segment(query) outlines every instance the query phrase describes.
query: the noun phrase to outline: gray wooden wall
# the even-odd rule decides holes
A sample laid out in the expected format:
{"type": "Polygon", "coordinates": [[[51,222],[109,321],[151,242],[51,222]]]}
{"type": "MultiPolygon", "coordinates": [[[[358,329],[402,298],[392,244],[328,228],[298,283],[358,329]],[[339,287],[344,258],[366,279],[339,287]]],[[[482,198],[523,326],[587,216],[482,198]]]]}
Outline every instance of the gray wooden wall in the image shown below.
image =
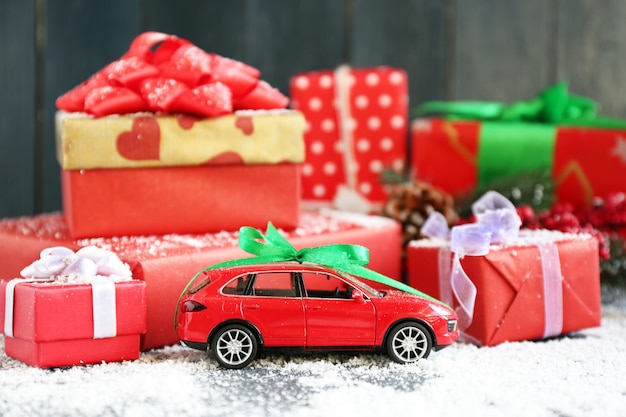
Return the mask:
{"type": "Polygon", "coordinates": [[[60,210],[60,191],[58,165],[55,159],[53,122],[55,98],[125,52],[131,40],[143,30],[157,30],[185,37],[204,49],[250,63],[262,70],[262,77],[287,94],[289,76],[300,71],[333,68],[345,62],[355,66],[390,65],[404,68],[409,74],[411,107],[432,99],[471,99],[511,101],[530,97],[545,87],[560,80],[568,80],[573,92],[593,97],[601,103],[603,114],[626,118],[626,2],[621,0],[188,0],[109,0],[103,1],[59,0],[0,0],[0,218],[60,210]]]}

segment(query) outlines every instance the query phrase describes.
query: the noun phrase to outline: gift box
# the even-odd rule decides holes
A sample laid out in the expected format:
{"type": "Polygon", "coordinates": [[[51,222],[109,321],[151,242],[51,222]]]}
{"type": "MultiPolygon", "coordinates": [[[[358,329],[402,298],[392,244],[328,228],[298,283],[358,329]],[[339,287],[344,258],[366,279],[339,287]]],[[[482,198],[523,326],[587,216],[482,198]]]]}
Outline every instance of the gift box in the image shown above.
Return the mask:
{"type": "MultiPolygon", "coordinates": [[[[146,330],[145,282],[134,280],[115,284],[116,318],[116,337],[94,338],[94,327],[92,307],[92,288],[88,285],[53,285],[45,283],[21,283],[15,286],[14,301],[13,337],[9,337],[5,332],[4,342],[6,355],[31,365],[43,368],[135,360],[139,358],[140,337],[146,330]]],[[[5,323],[5,300],[8,281],[3,279],[0,283],[0,322],[5,323]]]]}
{"type": "Polygon", "coordinates": [[[43,368],[132,360],[139,358],[140,337],[146,330],[146,283],[132,278],[131,268],[111,252],[91,246],[82,248],[76,252],[66,247],[57,246],[43,249],[40,253],[40,258],[20,271],[21,278],[0,280],[0,318],[6,354],[31,365],[43,368]]]}
{"type": "Polygon", "coordinates": [[[342,66],[336,70],[316,71],[297,74],[291,79],[290,88],[293,108],[303,112],[307,122],[305,134],[306,161],[303,168],[302,189],[303,200],[309,205],[331,205],[344,210],[367,212],[377,209],[385,202],[387,197],[381,179],[383,169],[402,172],[406,160],[408,88],[407,76],[403,70],[391,67],[353,68],[342,66]]]}
{"type": "MultiPolygon", "coordinates": [[[[472,322],[464,331],[465,339],[480,345],[490,346],[509,341],[531,340],[568,333],[587,328],[599,326],[601,322],[601,306],[598,249],[597,241],[590,236],[569,235],[542,231],[535,238],[536,245],[520,241],[519,244],[492,246],[488,254],[483,256],[467,256],[459,261],[476,288],[472,322]],[[547,255],[541,252],[540,241],[555,244],[560,262],[560,276],[555,283],[547,283],[542,268],[541,257],[547,255]],[[551,297],[545,289],[554,284],[551,297]],[[558,330],[546,334],[554,327],[558,330]]],[[[428,240],[412,241],[407,250],[407,257],[410,285],[430,295],[459,307],[459,300],[451,295],[453,290],[450,280],[450,274],[453,257],[446,242],[440,241],[438,245],[428,240]]]]}
{"type": "Polygon", "coordinates": [[[412,166],[416,177],[457,195],[470,193],[476,188],[487,189],[499,180],[531,173],[544,172],[552,175],[557,199],[579,206],[590,205],[593,196],[606,197],[613,193],[626,190],[626,183],[620,179],[626,175],[626,122],[596,117],[593,103],[578,97],[568,95],[562,83],[545,91],[537,99],[508,106],[492,103],[427,103],[422,109],[424,113],[439,113],[448,116],[416,119],[411,125],[412,147],[412,166]]]}
{"type": "Polygon", "coordinates": [[[271,219],[280,227],[293,228],[298,222],[300,189],[299,184],[299,165],[304,159],[304,116],[299,112],[285,109],[288,99],[259,78],[259,71],[237,61],[204,52],[182,38],[155,32],[146,32],[135,39],[127,53],[118,60],[106,66],[86,81],[57,99],[56,134],[58,159],[61,165],[63,206],[72,236],[76,238],[139,234],[195,233],[235,229],[244,224],[263,226],[271,219]]]}
{"type": "MultiPolygon", "coordinates": [[[[142,336],[141,349],[145,350],[178,343],[178,337],[174,330],[173,318],[179,296],[190,279],[201,269],[219,262],[249,256],[237,246],[238,232],[225,232],[189,235],[173,234],[158,236],[133,236],[104,238],[72,239],[62,214],[55,213],[28,217],[0,220],[0,256],[4,261],[0,263],[0,278],[12,278],[44,248],[61,245],[74,249],[84,246],[91,245],[112,251],[131,266],[133,277],[146,282],[147,332],[142,336]]],[[[297,228],[281,231],[296,248],[342,243],[363,245],[370,249],[370,262],[368,268],[395,279],[400,279],[401,232],[399,224],[387,218],[332,211],[302,211],[297,228]]]]}

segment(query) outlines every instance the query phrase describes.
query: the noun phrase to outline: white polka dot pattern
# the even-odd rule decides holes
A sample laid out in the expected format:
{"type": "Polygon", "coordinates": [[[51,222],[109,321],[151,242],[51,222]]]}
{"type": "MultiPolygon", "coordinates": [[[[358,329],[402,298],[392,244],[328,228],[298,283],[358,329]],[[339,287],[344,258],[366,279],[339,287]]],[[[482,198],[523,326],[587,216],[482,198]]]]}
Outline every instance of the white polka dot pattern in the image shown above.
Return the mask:
{"type": "Polygon", "coordinates": [[[346,120],[339,120],[338,112],[337,82],[334,71],[320,71],[298,74],[292,78],[290,88],[293,107],[303,112],[307,120],[307,128],[305,132],[306,161],[302,169],[303,199],[324,202],[332,202],[339,185],[349,183],[347,175],[355,175],[356,191],[373,203],[383,203],[387,198],[380,180],[381,172],[385,169],[402,169],[406,156],[406,143],[408,120],[408,84],[406,74],[403,70],[391,67],[353,68],[345,79],[350,92],[348,97],[349,111],[346,120]],[[341,135],[346,130],[352,138],[350,153],[357,159],[346,167],[346,141],[341,135]]]}

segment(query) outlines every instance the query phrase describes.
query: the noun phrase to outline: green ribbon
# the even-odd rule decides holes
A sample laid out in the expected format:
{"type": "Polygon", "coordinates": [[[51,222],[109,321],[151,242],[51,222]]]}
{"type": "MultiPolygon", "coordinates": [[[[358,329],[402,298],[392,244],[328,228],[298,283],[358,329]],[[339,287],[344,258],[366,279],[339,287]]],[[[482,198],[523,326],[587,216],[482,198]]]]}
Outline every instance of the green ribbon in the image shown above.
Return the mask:
{"type": "Polygon", "coordinates": [[[297,250],[288,240],[284,238],[270,222],[265,235],[255,228],[245,226],[240,229],[238,244],[241,249],[257,257],[236,259],[216,264],[199,271],[189,282],[181,294],[179,301],[196,279],[207,271],[222,268],[275,262],[296,261],[300,263],[308,262],[325,266],[363,278],[443,304],[442,302],[416,289],[365,267],[369,262],[369,249],[361,245],[345,244],[325,245],[297,250]]]}
{"type": "Polygon", "coordinates": [[[495,102],[467,101],[451,102],[438,101],[426,102],[417,108],[417,115],[438,114],[450,119],[467,119],[488,121],[519,122],[532,122],[559,125],[604,128],[626,128],[626,121],[619,119],[597,116],[598,104],[593,100],[587,97],[569,94],[566,82],[561,82],[546,89],[532,99],[506,104],[495,102]]]}
{"type": "Polygon", "coordinates": [[[556,126],[543,124],[533,124],[518,122],[505,122],[495,121],[482,124],[480,128],[480,136],[477,160],[477,179],[479,187],[487,188],[496,181],[508,177],[514,177],[525,173],[544,172],[552,173],[556,138],[556,126]]]}

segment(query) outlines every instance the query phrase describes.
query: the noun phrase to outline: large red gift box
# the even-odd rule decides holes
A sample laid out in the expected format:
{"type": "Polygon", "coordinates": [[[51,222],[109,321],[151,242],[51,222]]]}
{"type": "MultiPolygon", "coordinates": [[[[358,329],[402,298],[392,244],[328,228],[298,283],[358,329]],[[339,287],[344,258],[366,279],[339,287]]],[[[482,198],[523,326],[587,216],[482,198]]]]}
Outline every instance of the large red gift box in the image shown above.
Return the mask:
{"type": "Polygon", "coordinates": [[[140,337],[146,330],[145,282],[134,280],[115,283],[115,299],[116,335],[108,337],[95,337],[92,297],[92,286],[88,284],[68,284],[21,282],[14,287],[13,298],[13,319],[11,324],[12,337],[7,334],[5,310],[9,280],[0,280],[0,323],[3,323],[5,352],[9,356],[31,365],[43,368],[90,364],[139,359],[140,337]]]}
{"type": "Polygon", "coordinates": [[[306,160],[303,168],[302,195],[305,202],[312,205],[333,204],[339,208],[365,212],[383,204],[387,198],[381,179],[382,170],[402,171],[406,161],[408,86],[406,73],[401,69],[390,67],[354,68],[343,66],[335,70],[314,71],[297,74],[291,79],[290,88],[293,108],[304,113],[307,123],[305,134],[306,160]]]}
{"type": "Polygon", "coordinates": [[[550,174],[555,186],[556,197],[561,201],[566,201],[578,206],[590,205],[593,196],[606,197],[613,193],[626,191],[626,133],[626,129],[602,129],[598,128],[548,125],[535,123],[457,120],[431,118],[414,120],[411,127],[412,143],[412,164],[416,177],[457,195],[471,193],[476,187],[491,188],[496,180],[522,175],[526,172],[545,172],[550,174]]]}
{"type": "MultiPolygon", "coordinates": [[[[188,282],[199,270],[218,262],[250,256],[237,247],[238,232],[224,232],[194,235],[171,234],[160,236],[131,236],[104,238],[72,239],[62,214],[48,214],[37,216],[0,220],[0,229],[0,278],[11,278],[18,275],[22,267],[36,258],[43,248],[61,245],[74,249],[85,246],[92,245],[112,251],[131,266],[133,277],[146,282],[147,324],[147,333],[142,336],[141,349],[145,350],[178,343],[178,338],[174,329],[173,318],[179,296],[188,282]]],[[[371,258],[369,268],[392,278],[400,279],[401,229],[395,221],[381,217],[342,213],[333,211],[302,211],[300,215],[300,221],[295,229],[284,232],[288,240],[298,249],[321,245],[342,243],[363,245],[370,249],[371,258]]]]}
{"type": "MultiPolygon", "coordinates": [[[[504,245],[491,245],[489,253],[483,256],[464,256],[459,262],[476,289],[471,324],[463,332],[465,339],[480,345],[490,346],[509,341],[532,340],[601,325],[601,306],[598,249],[598,241],[589,235],[569,235],[558,232],[539,231],[515,243],[504,245]],[[552,274],[550,280],[544,274],[542,257],[548,256],[542,247],[545,243],[557,245],[558,261],[552,263],[560,267],[560,273],[552,274]]],[[[462,285],[455,286],[451,281],[452,256],[448,242],[440,239],[411,241],[407,249],[409,285],[460,308],[462,302],[469,306],[468,300],[458,294],[464,293],[462,285]]]]}

